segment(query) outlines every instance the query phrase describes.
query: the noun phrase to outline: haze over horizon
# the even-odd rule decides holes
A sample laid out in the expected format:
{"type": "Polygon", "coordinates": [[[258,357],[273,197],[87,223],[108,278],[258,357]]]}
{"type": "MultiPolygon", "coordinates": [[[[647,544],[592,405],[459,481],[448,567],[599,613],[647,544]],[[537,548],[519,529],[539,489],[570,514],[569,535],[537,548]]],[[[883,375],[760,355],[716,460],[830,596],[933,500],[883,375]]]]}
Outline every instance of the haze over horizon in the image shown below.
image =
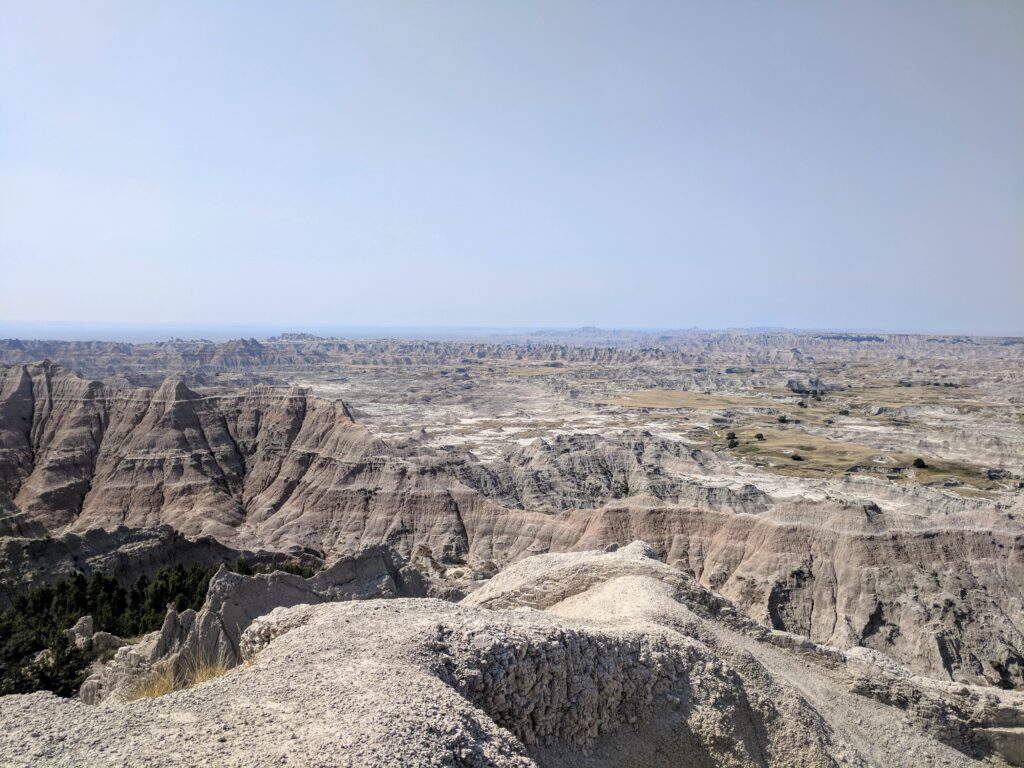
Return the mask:
{"type": "Polygon", "coordinates": [[[619,335],[638,338],[641,334],[678,336],[693,333],[832,333],[867,336],[877,334],[886,335],[961,336],[965,335],[1021,338],[1015,334],[948,334],[918,330],[874,328],[795,328],[760,326],[710,328],[690,327],[682,328],[567,326],[386,326],[239,323],[231,324],[152,324],[142,323],[24,322],[0,321],[0,339],[83,342],[122,342],[141,344],[174,340],[203,340],[217,342],[251,338],[265,340],[285,334],[306,334],[326,338],[365,339],[450,340],[511,340],[530,336],[573,337],[582,340],[602,341],[619,335]]]}
{"type": "Polygon", "coordinates": [[[0,329],[51,325],[269,328],[378,327],[827,328],[1024,335],[1024,3],[1006,1],[800,4],[611,3],[248,3],[242,16],[233,4],[0,2],[0,329]]]}

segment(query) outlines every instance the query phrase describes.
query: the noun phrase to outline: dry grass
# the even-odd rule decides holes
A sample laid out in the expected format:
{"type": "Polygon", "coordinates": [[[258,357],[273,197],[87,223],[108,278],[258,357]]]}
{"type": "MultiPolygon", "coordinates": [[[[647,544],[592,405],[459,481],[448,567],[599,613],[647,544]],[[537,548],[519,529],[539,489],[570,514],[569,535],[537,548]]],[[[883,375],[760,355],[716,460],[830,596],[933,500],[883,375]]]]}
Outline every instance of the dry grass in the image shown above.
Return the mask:
{"type": "Polygon", "coordinates": [[[758,397],[741,395],[709,394],[688,391],[651,389],[625,392],[616,397],[594,401],[598,404],[611,405],[628,408],[674,409],[679,408],[715,410],[729,408],[775,408],[780,404],[758,397]]]}
{"type": "Polygon", "coordinates": [[[198,685],[221,676],[227,672],[229,667],[223,660],[206,660],[190,658],[184,661],[183,669],[177,672],[172,665],[163,665],[157,668],[130,690],[124,697],[127,701],[159,697],[175,691],[182,690],[198,685]]]}
{"type": "Polygon", "coordinates": [[[994,408],[1005,407],[1005,403],[1000,403],[989,400],[984,393],[969,387],[950,388],[927,386],[902,387],[895,383],[882,381],[874,384],[866,383],[858,384],[838,394],[851,400],[855,405],[892,407],[896,408],[906,406],[952,406],[968,412],[982,408],[994,408]]]}
{"type": "Polygon", "coordinates": [[[223,660],[213,661],[195,662],[191,661],[186,664],[186,669],[185,676],[188,681],[187,687],[199,685],[210,680],[221,676],[228,671],[228,666],[223,660]]]}
{"type": "MultiPolygon", "coordinates": [[[[738,432],[739,444],[733,452],[780,474],[802,476],[841,476],[852,467],[878,467],[882,476],[889,474],[889,470],[900,479],[924,483],[937,483],[954,476],[978,490],[992,486],[980,468],[965,463],[925,457],[927,468],[912,468],[916,455],[897,451],[891,451],[811,434],[798,429],[779,430],[764,426],[738,432]],[[803,458],[803,462],[793,462],[790,456],[798,452],[803,458]],[[889,463],[875,463],[874,457],[884,457],[889,463]],[[759,442],[753,435],[761,431],[765,439],[759,442]]],[[[950,488],[956,493],[968,489],[950,488]]]]}
{"type": "Polygon", "coordinates": [[[162,696],[177,690],[175,673],[172,667],[168,665],[156,669],[125,694],[125,700],[130,701],[148,698],[154,698],[162,696]]]}
{"type": "Polygon", "coordinates": [[[756,388],[749,393],[707,393],[662,389],[626,391],[594,402],[629,409],[701,410],[711,415],[728,409],[733,411],[731,422],[715,431],[711,441],[724,448],[726,431],[735,431],[739,442],[729,448],[733,453],[776,474],[803,477],[840,477],[850,472],[875,474],[901,482],[943,484],[954,477],[965,485],[948,487],[951,492],[967,495],[984,495],[997,487],[985,475],[982,467],[967,462],[924,456],[928,467],[914,469],[913,462],[918,456],[905,450],[888,450],[848,440],[830,438],[805,431],[827,427],[843,432],[843,422],[834,421],[852,413],[860,424],[910,426],[916,424],[914,414],[904,416],[887,413],[867,417],[863,410],[880,406],[953,406],[962,412],[999,406],[986,400],[980,391],[964,387],[949,388],[926,386],[901,387],[878,370],[876,379],[815,400],[778,387],[756,388]],[[789,421],[785,426],[779,423],[780,416],[789,421]],[[755,438],[757,432],[764,435],[763,441],[755,438]]]}

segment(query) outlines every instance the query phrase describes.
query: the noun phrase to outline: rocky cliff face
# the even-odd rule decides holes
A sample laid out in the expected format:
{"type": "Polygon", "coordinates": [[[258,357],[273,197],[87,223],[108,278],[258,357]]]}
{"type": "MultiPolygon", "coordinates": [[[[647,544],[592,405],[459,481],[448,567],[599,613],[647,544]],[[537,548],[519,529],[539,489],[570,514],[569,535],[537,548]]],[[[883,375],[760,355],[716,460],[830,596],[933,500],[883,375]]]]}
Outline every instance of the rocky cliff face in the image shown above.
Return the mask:
{"type": "MultiPolygon", "coordinates": [[[[193,565],[211,566],[239,560],[252,564],[271,563],[286,560],[287,556],[279,552],[266,550],[248,550],[230,547],[211,537],[189,538],[169,526],[141,529],[134,529],[121,526],[111,530],[92,529],[82,533],[67,533],[52,537],[0,537],[0,609],[8,607],[12,598],[24,592],[69,578],[77,572],[87,576],[97,572],[115,579],[126,589],[130,589],[140,576],[153,577],[161,568],[180,564],[186,567],[193,565]]],[[[310,558],[310,564],[319,566],[319,561],[310,558]]]]}
{"type": "Polygon", "coordinates": [[[294,495],[298,501],[310,494],[309,479],[341,480],[386,454],[386,447],[353,422],[343,403],[309,399],[302,390],[273,391],[258,387],[235,396],[201,396],[173,377],[156,389],[111,389],[99,382],[89,382],[48,363],[7,369],[0,384],[0,480],[18,508],[51,531],[123,525],[139,528],[169,523],[186,534],[231,537],[253,511],[254,519],[264,523],[294,495]]]}
{"type": "Polygon", "coordinates": [[[684,444],[644,432],[636,436],[603,436],[592,434],[559,434],[550,439],[539,438],[506,454],[500,461],[485,465],[466,463],[459,468],[458,477],[467,485],[509,507],[538,510],[561,510],[598,507],[616,500],[645,497],[655,502],[719,508],[755,513],[768,509],[769,499],[754,486],[732,488],[722,485],[713,489],[709,484],[694,481],[694,476],[709,480],[716,462],[714,456],[689,448],[684,444]]]}
{"type": "Polygon", "coordinates": [[[243,661],[241,638],[255,620],[277,608],[371,598],[424,597],[428,586],[419,572],[401,563],[387,547],[371,547],[352,556],[339,559],[312,577],[306,578],[281,571],[249,576],[233,573],[222,567],[211,579],[206,599],[199,611],[188,609],[180,613],[171,605],[160,630],[150,633],[132,646],[122,642],[116,656],[93,672],[82,686],[79,698],[85,703],[96,704],[112,696],[130,696],[133,688],[157,668],[167,668],[179,679],[186,679],[198,664],[211,664],[234,667],[243,661]]]}

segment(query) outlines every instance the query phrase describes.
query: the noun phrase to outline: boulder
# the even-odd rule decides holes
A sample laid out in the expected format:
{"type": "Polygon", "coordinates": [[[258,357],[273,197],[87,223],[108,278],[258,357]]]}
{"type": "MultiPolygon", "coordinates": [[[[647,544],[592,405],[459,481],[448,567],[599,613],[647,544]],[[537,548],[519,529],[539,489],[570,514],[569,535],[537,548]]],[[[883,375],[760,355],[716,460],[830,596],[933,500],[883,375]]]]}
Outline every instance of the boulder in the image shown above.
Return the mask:
{"type": "Polygon", "coordinates": [[[79,648],[84,647],[94,634],[94,623],[91,616],[86,615],[81,617],[71,628],[65,631],[65,635],[79,648]]]}

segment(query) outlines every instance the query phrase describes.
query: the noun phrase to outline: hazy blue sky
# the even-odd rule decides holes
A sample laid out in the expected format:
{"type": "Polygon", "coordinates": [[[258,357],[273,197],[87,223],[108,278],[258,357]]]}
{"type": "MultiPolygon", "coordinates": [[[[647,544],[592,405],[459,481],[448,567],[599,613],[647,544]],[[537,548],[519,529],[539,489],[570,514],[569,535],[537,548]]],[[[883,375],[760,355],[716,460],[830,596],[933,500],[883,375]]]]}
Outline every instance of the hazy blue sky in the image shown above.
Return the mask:
{"type": "Polygon", "coordinates": [[[792,326],[1024,333],[1024,3],[1019,0],[794,2],[538,2],[464,0],[388,2],[188,2],[0,0],[0,321],[406,325],[792,326]]]}

